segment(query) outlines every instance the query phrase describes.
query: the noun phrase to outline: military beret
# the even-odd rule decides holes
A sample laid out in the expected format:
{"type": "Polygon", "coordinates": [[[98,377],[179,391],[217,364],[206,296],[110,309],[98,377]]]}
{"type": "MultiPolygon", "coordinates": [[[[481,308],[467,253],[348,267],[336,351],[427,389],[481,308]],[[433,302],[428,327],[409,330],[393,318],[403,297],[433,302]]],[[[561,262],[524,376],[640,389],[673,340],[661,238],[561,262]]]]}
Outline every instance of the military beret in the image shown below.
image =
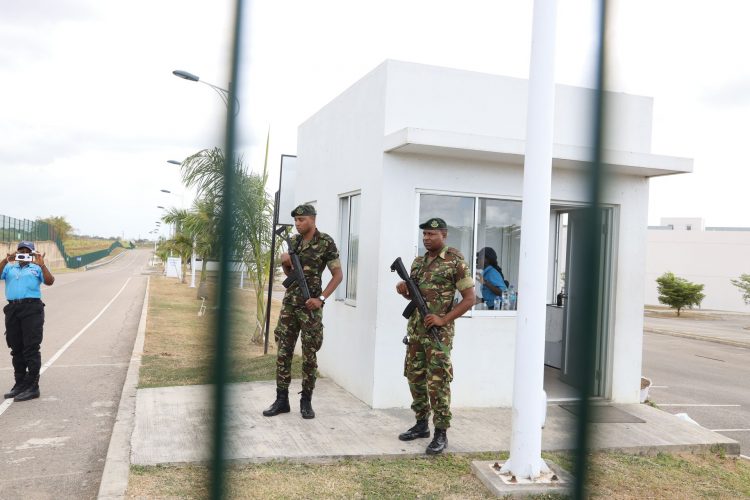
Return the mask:
{"type": "Polygon", "coordinates": [[[430,218],[425,222],[419,225],[419,229],[446,229],[448,228],[446,223],[443,219],[439,218],[430,218]]]}
{"type": "Polygon", "coordinates": [[[296,207],[291,213],[291,217],[302,216],[309,216],[316,215],[316,211],[314,206],[307,204],[303,204],[296,207]]]}

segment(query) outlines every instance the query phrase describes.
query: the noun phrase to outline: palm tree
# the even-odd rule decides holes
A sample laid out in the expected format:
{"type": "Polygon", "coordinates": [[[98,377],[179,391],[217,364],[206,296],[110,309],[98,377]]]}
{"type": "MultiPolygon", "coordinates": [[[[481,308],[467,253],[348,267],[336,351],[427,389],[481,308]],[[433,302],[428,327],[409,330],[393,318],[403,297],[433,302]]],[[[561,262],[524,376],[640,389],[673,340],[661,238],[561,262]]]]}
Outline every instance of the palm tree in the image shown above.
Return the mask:
{"type": "Polygon", "coordinates": [[[211,259],[216,259],[219,249],[219,227],[220,213],[218,207],[212,202],[206,199],[197,199],[194,203],[192,210],[185,222],[185,226],[194,236],[194,249],[196,254],[202,259],[202,263],[197,294],[198,297],[204,296],[204,286],[206,282],[206,272],[207,262],[211,259]]]}
{"type": "Polygon", "coordinates": [[[242,246],[241,253],[244,262],[248,269],[248,277],[256,292],[256,322],[255,329],[252,335],[252,341],[258,343],[262,341],[266,310],[264,291],[267,285],[267,278],[273,257],[271,250],[271,245],[273,226],[273,203],[266,190],[266,185],[268,177],[268,158],[270,131],[267,136],[265,156],[262,174],[251,173],[242,177],[241,193],[238,197],[237,208],[239,216],[237,219],[239,236],[238,241],[242,246]]]}
{"type": "MultiPolygon", "coordinates": [[[[257,342],[262,341],[263,326],[265,322],[265,301],[264,290],[270,263],[270,244],[272,231],[273,205],[269,195],[265,190],[268,174],[267,162],[270,132],[267,137],[265,161],[262,174],[248,173],[240,156],[234,164],[235,174],[235,182],[232,188],[236,190],[234,211],[232,218],[234,225],[233,252],[237,259],[242,261],[248,268],[248,277],[255,290],[256,298],[256,324],[250,340],[257,342]]],[[[205,204],[214,224],[211,231],[205,232],[213,237],[213,241],[226,241],[219,232],[220,209],[224,193],[224,152],[219,148],[200,151],[184,160],[181,169],[183,181],[187,187],[195,188],[198,196],[205,204]]],[[[218,246],[212,246],[212,253],[218,253],[218,246]]],[[[204,231],[195,231],[195,235],[203,235],[204,231]]]]}

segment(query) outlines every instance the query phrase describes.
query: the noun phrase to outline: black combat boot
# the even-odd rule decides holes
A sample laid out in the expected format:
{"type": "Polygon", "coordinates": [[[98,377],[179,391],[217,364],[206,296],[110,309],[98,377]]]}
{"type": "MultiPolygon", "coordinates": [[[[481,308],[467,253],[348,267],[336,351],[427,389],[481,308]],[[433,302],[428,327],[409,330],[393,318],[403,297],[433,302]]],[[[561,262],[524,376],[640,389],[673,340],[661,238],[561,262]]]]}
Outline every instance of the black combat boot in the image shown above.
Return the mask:
{"type": "Polygon", "coordinates": [[[15,384],[8,392],[4,394],[4,399],[9,399],[13,398],[17,395],[24,391],[25,387],[24,383],[24,379],[25,375],[17,376],[16,374],[15,379],[15,384]]]}
{"type": "Polygon", "coordinates": [[[269,408],[263,411],[263,415],[268,417],[277,415],[282,413],[286,413],[290,412],[290,409],[288,395],[288,389],[276,389],[277,395],[276,399],[269,408]]]}
{"type": "Polygon", "coordinates": [[[25,401],[41,397],[38,383],[39,381],[39,376],[38,376],[31,378],[27,376],[24,383],[24,390],[16,395],[13,401],[18,402],[25,401]]]}
{"type": "Polygon", "coordinates": [[[406,431],[398,435],[399,440],[405,441],[409,441],[418,438],[426,438],[430,436],[430,432],[428,422],[425,418],[422,420],[417,420],[415,425],[406,431]]]}
{"type": "Polygon", "coordinates": [[[303,419],[311,419],[315,417],[315,413],[311,405],[312,390],[304,390],[299,394],[301,394],[300,405],[300,411],[303,419]]]}
{"type": "Polygon", "coordinates": [[[441,454],[446,447],[448,443],[447,436],[447,429],[436,428],[433,440],[426,449],[426,454],[430,455],[441,454]]]}

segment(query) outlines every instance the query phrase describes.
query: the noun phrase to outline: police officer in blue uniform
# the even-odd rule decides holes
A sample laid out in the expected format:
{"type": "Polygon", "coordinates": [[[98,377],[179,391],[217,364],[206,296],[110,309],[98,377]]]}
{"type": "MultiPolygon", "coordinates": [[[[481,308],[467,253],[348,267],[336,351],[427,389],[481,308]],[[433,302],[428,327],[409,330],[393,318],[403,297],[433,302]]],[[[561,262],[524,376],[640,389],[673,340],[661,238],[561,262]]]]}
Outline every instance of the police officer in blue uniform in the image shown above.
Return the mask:
{"type": "Polygon", "coordinates": [[[18,245],[18,253],[10,254],[0,262],[0,279],[5,280],[5,292],[8,303],[4,308],[7,346],[11,349],[12,364],[14,369],[15,383],[11,390],[3,395],[5,399],[12,398],[16,401],[25,401],[40,397],[39,378],[41,366],[40,346],[43,336],[44,314],[44,304],[41,300],[40,284],[53,285],[54,277],[44,263],[44,254],[36,253],[34,242],[22,241],[18,245]],[[24,254],[26,258],[17,258],[17,254],[24,254]]]}

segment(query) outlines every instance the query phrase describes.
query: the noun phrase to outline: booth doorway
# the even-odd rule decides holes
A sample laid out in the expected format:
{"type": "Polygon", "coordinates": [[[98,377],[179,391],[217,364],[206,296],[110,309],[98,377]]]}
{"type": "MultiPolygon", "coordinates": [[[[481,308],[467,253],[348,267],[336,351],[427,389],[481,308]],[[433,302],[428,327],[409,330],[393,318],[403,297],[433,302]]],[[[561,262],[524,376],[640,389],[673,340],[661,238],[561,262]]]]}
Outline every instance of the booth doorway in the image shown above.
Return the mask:
{"type": "MultiPolygon", "coordinates": [[[[575,399],[578,395],[578,388],[574,387],[573,373],[580,367],[583,346],[582,331],[575,323],[583,307],[576,295],[582,279],[594,271],[580,251],[584,213],[581,208],[553,207],[552,220],[554,229],[551,244],[554,256],[551,262],[550,283],[550,299],[547,311],[545,354],[545,389],[549,399],[575,399]]],[[[614,208],[602,208],[602,227],[598,233],[601,245],[599,280],[598,311],[596,320],[595,351],[595,378],[593,386],[593,396],[608,399],[611,385],[610,353],[613,256],[614,208]]]]}

